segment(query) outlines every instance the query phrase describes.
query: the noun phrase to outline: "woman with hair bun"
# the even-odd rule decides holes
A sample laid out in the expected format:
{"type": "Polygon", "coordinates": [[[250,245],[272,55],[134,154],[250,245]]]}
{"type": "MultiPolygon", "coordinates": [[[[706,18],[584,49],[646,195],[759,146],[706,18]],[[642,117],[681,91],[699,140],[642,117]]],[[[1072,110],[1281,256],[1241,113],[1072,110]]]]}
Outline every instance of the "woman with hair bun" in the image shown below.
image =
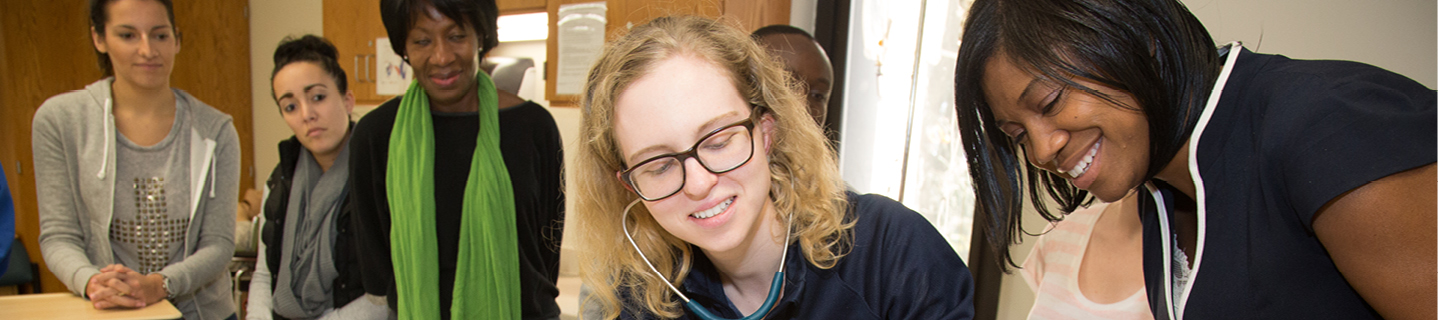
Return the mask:
{"type": "Polygon", "coordinates": [[[351,207],[347,206],[349,153],[347,145],[353,124],[350,118],[355,99],[347,86],[346,75],[336,61],[337,49],[325,39],[310,34],[299,38],[285,38],[275,51],[272,78],[272,94],[282,116],[295,135],[279,144],[280,160],[267,182],[267,195],[263,207],[263,225],[256,270],[250,284],[246,319],[383,319],[390,315],[381,298],[360,299],[364,294],[356,252],[353,248],[350,221],[351,207]]]}

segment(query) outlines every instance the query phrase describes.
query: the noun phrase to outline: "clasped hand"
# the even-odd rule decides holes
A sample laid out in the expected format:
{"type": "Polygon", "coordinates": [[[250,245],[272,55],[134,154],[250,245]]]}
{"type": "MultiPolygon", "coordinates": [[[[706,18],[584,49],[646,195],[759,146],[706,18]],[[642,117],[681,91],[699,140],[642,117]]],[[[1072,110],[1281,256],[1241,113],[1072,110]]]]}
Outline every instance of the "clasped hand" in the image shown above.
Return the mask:
{"type": "Polygon", "coordinates": [[[141,274],[122,265],[112,264],[101,269],[99,274],[92,276],[87,283],[86,294],[96,309],[106,309],[119,307],[128,308],[139,308],[156,303],[165,298],[167,294],[163,286],[164,277],[156,272],[148,275],[141,274]]]}

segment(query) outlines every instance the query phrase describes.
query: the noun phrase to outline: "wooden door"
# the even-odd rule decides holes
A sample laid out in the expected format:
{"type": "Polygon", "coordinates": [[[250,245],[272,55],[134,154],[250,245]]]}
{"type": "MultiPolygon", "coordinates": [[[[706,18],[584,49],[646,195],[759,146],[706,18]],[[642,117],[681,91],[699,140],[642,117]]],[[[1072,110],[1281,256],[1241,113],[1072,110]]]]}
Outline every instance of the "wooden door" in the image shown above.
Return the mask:
{"type": "Polygon", "coordinates": [[[791,1],[738,0],[729,0],[724,2],[723,17],[736,20],[744,31],[752,32],[765,26],[776,24],[789,24],[791,1]]]}
{"type": "Polygon", "coordinates": [[[257,188],[252,185],[256,174],[264,174],[257,171],[253,163],[253,111],[250,75],[249,22],[247,15],[248,0],[209,0],[202,2],[177,2],[174,7],[176,23],[183,36],[180,52],[177,56],[174,70],[171,77],[171,85],[184,90],[213,107],[232,116],[239,137],[241,150],[240,195],[247,189],[257,188]]]}
{"type": "Polygon", "coordinates": [[[547,0],[497,0],[496,3],[501,15],[525,13],[542,12],[546,10],[547,0]]]}
{"type": "Polygon", "coordinates": [[[390,46],[390,43],[380,43],[375,39],[388,36],[380,17],[378,0],[323,0],[323,24],[324,36],[334,44],[339,52],[339,63],[346,72],[350,89],[355,95],[356,103],[362,105],[377,105],[389,100],[394,95],[381,95],[376,92],[376,84],[378,69],[376,53],[377,46],[390,46]]]}
{"type": "Polygon", "coordinates": [[[31,119],[42,102],[51,96],[78,89],[101,78],[95,54],[89,38],[87,16],[83,11],[87,3],[83,0],[58,0],[54,1],[0,1],[0,22],[4,25],[0,32],[3,60],[0,60],[0,104],[0,157],[14,202],[16,233],[30,254],[29,260],[41,264],[42,288],[47,292],[67,292],[66,288],[44,266],[38,240],[39,229],[31,144],[31,119]]]}
{"type": "MultiPolygon", "coordinates": [[[[0,1],[0,134],[0,161],[3,165],[16,208],[16,232],[31,254],[29,259],[41,265],[42,285],[45,292],[69,292],[44,265],[37,240],[39,231],[30,129],[34,112],[46,98],[79,88],[102,78],[88,33],[87,0],[50,0],[46,1],[0,1]]],[[[251,115],[248,37],[247,0],[211,0],[201,5],[191,2],[176,3],[176,24],[185,35],[171,80],[172,86],[186,90],[203,101],[234,116],[244,156],[241,189],[251,187],[251,115]]]]}
{"type": "MultiPolygon", "coordinates": [[[[640,25],[654,18],[673,15],[693,15],[726,20],[746,31],[752,31],[767,25],[789,23],[790,0],[610,0],[606,2],[606,41],[610,41],[623,34],[630,27],[640,25]]],[[[546,99],[550,100],[551,106],[577,106],[578,95],[557,95],[555,91],[558,55],[557,32],[558,10],[560,6],[566,4],[596,2],[593,0],[548,0],[547,10],[549,17],[549,36],[547,42],[546,80],[546,99]]]]}

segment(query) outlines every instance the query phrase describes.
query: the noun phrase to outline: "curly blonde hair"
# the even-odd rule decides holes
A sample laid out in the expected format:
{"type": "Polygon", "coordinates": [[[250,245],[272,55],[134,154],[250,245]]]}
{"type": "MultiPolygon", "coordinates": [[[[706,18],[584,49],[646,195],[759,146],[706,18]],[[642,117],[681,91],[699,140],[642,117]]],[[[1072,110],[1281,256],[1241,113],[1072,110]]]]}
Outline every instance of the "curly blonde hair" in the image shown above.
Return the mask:
{"type": "MultiPolygon", "coordinates": [[[[844,218],[849,208],[833,147],[810,116],[791,76],[743,31],[719,21],[689,16],[659,17],[608,44],[590,71],[582,102],[583,112],[580,147],[573,170],[577,193],[572,199],[577,200],[569,226],[578,228],[581,277],[593,290],[587,303],[597,302],[606,318],[615,318],[623,307],[637,313],[648,313],[663,318],[675,318],[684,313],[677,298],[625,240],[620,215],[627,204],[639,198],[625,188],[614,174],[625,168],[614,134],[614,109],[616,100],[630,84],[647,74],[656,64],[676,56],[699,57],[726,71],[735,88],[753,107],[753,115],[769,114],[775,121],[769,167],[771,197],[779,214],[775,219],[792,219],[791,231],[809,263],[822,268],[832,268],[851,246],[853,222],[844,218]],[[622,293],[628,301],[641,302],[626,306],[619,298],[622,293]]],[[[655,268],[678,285],[688,276],[693,255],[691,245],[662,229],[643,206],[635,206],[630,215],[634,241],[649,257],[655,268]]]]}

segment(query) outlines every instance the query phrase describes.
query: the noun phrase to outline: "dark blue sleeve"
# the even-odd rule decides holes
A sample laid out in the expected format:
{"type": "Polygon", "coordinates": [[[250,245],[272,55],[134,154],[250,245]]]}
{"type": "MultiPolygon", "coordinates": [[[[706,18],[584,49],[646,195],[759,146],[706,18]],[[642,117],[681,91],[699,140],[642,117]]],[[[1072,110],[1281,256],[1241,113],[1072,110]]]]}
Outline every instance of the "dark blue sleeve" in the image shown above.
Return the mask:
{"type": "MultiPolygon", "coordinates": [[[[0,275],[6,274],[9,264],[9,258],[10,248],[13,243],[15,232],[15,219],[13,203],[13,199],[8,186],[3,167],[0,167],[0,275]]],[[[28,256],[23,258],[28,260],[28,256]]]]}
{"type": "MultiPolygon", "coordinates": [[[[616,293],[620,302],[619,313],[616,319],[621,320],[642,320],[657,319],[639,302],[635,299],[632,299],[627,290],[623,289],[619,289],[616,293]]],[[[681,314],[680,319],[688,319],[687,309],[684,314],[681,314]]]]}
{"type": "Polygon", "coordinates": [[[881,267],[877,270],[869,270],[870,274],[882,278],[881,292],[876,292],[882,317],[888,319],[972,319],[974,315],[973,296],[974,292],[973,279],[967,266],[941,234],[920,214],[891,199],[876,195],[865,195],[855,198],[858,223],[855,227],[856,247],[863,246],[862,241],[872,241],[871,253],[849,258],[876,259],[881,267]],[[871,229],[873,234],[865,235],[871,229]]]}
{"type": "Polygon", "coordinates": [[[1438,129],[1438,117],[1435,113],[1435,92],[1408,78],[1373,66],[1348,61],[1315,61],[1306,63],[1292,63],[1290,68],[1276,70],[1283,82],[1269,87],[1268,108],[1260,126],[1260,135],[1264,137],[1263,161],[1278,176],[1268,177],[1281,185],[1278,192],[1285,197],[1310,231],[1313,217],[1319,209],[1337,196],[1373,181],[1399,172],[1435,162],[1435,133],[1438,129]]]}
{"type": "Polygon", "coordinates": [[[624,320],[643,320],[648,318],[629,312],[628,308],[621,308],[620,313],[617,319],[624,320]]]}

